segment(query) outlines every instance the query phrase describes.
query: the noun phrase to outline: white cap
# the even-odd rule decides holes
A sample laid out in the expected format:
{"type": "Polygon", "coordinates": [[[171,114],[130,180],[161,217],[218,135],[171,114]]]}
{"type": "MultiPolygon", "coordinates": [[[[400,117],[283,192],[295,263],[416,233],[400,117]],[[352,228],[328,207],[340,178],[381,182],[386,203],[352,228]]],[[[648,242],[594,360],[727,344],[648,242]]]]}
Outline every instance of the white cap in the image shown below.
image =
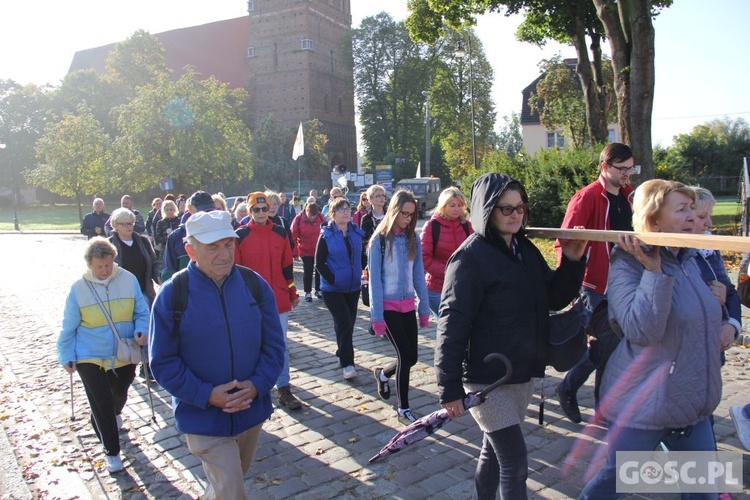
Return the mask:
{"type": "Polygon", "coordinates": [[[225,238],[238,238],[232,226],[229,213],[220,209],[219,211],[203,212],[198,212],[192,215],[186,223],[186,233],[187,237],[193,237],[202,244],[210,244],[225,238]]]}

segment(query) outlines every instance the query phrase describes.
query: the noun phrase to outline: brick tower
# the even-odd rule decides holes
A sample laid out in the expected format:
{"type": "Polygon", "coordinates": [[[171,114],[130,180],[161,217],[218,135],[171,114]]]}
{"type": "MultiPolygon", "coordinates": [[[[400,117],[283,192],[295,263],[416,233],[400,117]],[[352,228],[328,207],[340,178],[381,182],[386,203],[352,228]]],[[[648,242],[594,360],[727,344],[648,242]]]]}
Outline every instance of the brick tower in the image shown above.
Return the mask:
{"type": "Polygon", "coordinates": [[[279,123],[291,126],[315,118],[321,121],[329,140],[327,152],[332,165],[346,164],[350,171],[356,168],[356,139],[353,82],[352,70],[344,63],[344,44],[348,42],[351,25],[350,0],[248,0],[250,27],[248,50],[249,79],[248,86],[254,118],[258,121],[271,114],[279,123]]]}

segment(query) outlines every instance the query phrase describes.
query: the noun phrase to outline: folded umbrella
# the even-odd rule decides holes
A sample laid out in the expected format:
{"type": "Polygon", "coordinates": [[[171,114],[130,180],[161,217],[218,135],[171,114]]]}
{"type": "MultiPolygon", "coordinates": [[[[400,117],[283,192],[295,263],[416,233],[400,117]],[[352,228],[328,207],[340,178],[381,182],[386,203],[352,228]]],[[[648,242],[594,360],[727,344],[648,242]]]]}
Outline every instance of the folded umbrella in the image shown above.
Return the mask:
{"type": "MultiPolygon", "coordinates": [[[[421,440],[439,430],[450,418],[446,409],[442,408],[421,418],[399,431],[376,455],[369,459],[369,463],[402,450],[408,446],[421,440]]],[[[491,353],[484,358],[485,363],[500,360],[505,365],[506,373],[502,378],[480,391],[468,393],[463,400],[464,409],[468,409],[481,404],[485,401],[488,394],[501,385],[507,382],[512,377],[512,368],[509,359],[504,355],[497,353],[491,353]]]]}

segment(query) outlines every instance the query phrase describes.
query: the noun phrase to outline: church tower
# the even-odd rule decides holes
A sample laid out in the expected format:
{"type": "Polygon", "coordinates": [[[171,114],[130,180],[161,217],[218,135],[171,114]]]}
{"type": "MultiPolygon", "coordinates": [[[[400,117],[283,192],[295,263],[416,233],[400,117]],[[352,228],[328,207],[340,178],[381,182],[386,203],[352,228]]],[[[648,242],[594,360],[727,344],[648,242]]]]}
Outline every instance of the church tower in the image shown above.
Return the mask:
{"type": "Polygon", "coordinates": [[[250,94],[252,114],[258,121],[271,114],[281,124],[292,126],[311,119],[319,119],[329,140],[327,151],[332,165],[346,164],[350,171],[355,170],[357,161],[353,79],[352,71],[344,62],[345,49],[351,28],[350,0],[248,0],[249,26],[248,62],[249,72],[248,90],[250,94]]]}

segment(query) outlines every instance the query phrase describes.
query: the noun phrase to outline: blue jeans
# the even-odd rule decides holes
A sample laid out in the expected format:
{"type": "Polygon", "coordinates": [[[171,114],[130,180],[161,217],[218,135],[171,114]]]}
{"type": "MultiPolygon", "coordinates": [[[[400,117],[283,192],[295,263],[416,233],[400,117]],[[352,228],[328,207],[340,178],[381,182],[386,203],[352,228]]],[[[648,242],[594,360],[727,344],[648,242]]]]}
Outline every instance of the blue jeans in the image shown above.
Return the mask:
{"type": "MultiPolygon", "coordinates": [[[[589,350],[587,350],[582,357],[567,373],[561,385],[564,391],[575,394],[597,368],[590,358],[589,350]]],[[[584,321],[587,325],[596,307],[606,296],[585,288],[581,292],[586,298],[585,307],[582,312],[585,316],[584,321]]]]}
{"type": "Polygon", "coordinates": [[[528,465],[527,450],[520,425],[516,425],[488,433],[486,431],[483,436],[483,444],[478,461],[475,476],[475,489],[473,498],[479,500],[496,498],[499,486],[502,500],[527,498],[526,482],[528,475],[528,465]]]}
{"type": "Polygon", "coordinates": [[[428,294],[429,306],[430,310],[433,314],[436,320],[438,319],[438,312],[441,300],[441,292],[439,292],[428,290],[428,294]]]}
{"type": "Polygon", "coordinates": [[[286,313],[280,313],[279,317],[283,333],[285,347],[284,350],[284,362],[282,370],[277,380],[276,385],[277,388],[288,386],[290,382],[290,361],[287,341],[288,321],[288,312],[286,313]]]}
{"type": "MultiPolygon", "coordinates": [[[[625,427],[612,426],[608,436],[609,445],[606,465],[588,483],[579,496],[579,500],[594,499],[599,500],[620,498],[625,495],[616,492],[616,451],[653,451],[662,441],[670,451],[712,451],[716,449],[714,436],[709,419],[707,418],[692,426],[687,428],[684,433],[674,429],[642,430],[625,427]]],[[[681,495],[683,499],[717,499],[717,494],[694,493],[681,495]]]]}

